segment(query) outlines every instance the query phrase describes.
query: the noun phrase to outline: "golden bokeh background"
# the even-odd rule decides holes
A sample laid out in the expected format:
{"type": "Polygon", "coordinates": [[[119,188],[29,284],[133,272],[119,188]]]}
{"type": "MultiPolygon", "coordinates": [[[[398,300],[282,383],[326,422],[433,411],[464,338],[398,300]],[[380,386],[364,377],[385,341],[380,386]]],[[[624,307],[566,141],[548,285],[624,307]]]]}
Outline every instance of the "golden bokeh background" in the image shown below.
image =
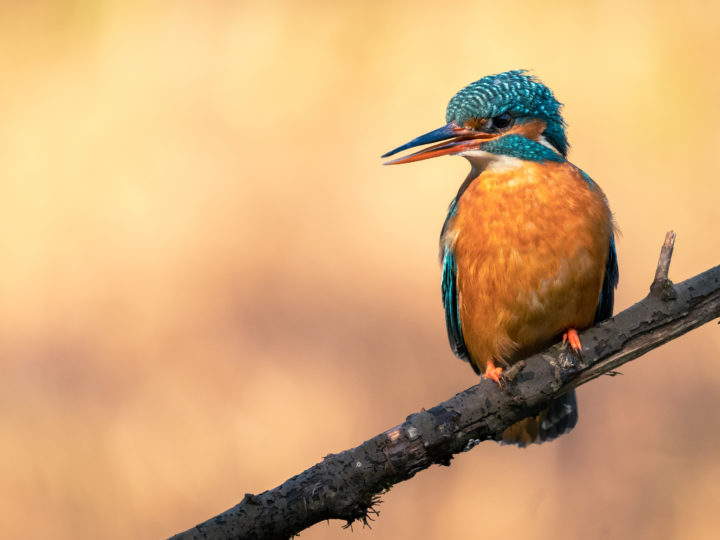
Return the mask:
{"type": "MultiPolygon", "coordinates": [[[[447,158],[399,167],[382,167],[379,154],[444,123],[444,106],[456,90],[487,73],[530,67],[566,105],[572,159],[603,186],[623,234],[618,243],[621,275],[616,311],[646,295],[664,233],[672,227],[679,233],[670,277],[681,281],[720,262],[720,53],[717,2],[671,2],[289,2],[73,0],[4,2],[0,7],[0,538],[159,538],[179,532],[237,503],[245,493],[270,489],[331,453],[349,448],[476,382],[469,367],[453,358],[446,341],[435,250],[446,208],[469,167],[463,159],[447,158]]],[[[479,538],[715,538],[720,525],[720,331],[714,322],[622,368],[623,376],[598,380],[579,390],[581,422],[572,434],[550,444],[522,450],[488,443],[456,458],[450,468],[433,467],[387,493],[372,529],[342,530],[339,522],[320,523],[302,534],[302,539],[479,538]]]]}

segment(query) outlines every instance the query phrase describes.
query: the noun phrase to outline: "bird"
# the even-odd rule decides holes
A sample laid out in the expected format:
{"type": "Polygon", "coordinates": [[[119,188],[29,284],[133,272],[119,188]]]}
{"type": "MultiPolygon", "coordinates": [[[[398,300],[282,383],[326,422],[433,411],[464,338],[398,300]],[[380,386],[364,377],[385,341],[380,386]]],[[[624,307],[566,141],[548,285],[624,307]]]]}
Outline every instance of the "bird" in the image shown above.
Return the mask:
{"type": "MultiPolygon", "coordinates": [[[[562,340],[579,356],[583,348],[577,332],[611,317],[619,276],[615,237],[617,229],[607,198],[597,183],[567,159],[569,147],[561,105],[549,87],[525,70],[514,70],[482,77],[454,94],[447,107],[445,125],[410,141],[381,156],[387,158],[411,148],[430,145],[411,154],[389,161],[385,164],[404,164],[446,155],[460,155],[468,160],[472,168],[451,202],[440,234],[441,290],[448,338],[454,355],[470,363],[475,372],[502,385],[503,369],[562,340]]],[[[521,446],[548,441],[572,430],[578,421],[577,401],[574,390],[553,399],[546,410],[512,425],[496,438],[502,442],[521,446]]]]}

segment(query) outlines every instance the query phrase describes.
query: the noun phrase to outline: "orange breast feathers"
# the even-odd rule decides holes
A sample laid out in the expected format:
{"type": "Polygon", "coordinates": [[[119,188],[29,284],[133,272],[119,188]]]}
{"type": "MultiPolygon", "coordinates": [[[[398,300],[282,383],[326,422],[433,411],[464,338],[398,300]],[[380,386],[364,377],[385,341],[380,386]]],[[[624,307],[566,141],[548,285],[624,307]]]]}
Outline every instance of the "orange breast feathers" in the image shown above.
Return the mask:
{"type": "Polygon", "coordinates": [[[482,373],[489,358],[506,365],[545,348],[569,328],[581,329],[592,325],[599,299],[613,226],[611,213],[600,187],[589,184],[578,169],[568,162],[537,163],[524,161],[520,166],[502,169],[487,169],[469,185],[457,203],[457,211],[442,240],[451,246],[456,258],[460,321],[464,339],[472,361],[482,373]]]}

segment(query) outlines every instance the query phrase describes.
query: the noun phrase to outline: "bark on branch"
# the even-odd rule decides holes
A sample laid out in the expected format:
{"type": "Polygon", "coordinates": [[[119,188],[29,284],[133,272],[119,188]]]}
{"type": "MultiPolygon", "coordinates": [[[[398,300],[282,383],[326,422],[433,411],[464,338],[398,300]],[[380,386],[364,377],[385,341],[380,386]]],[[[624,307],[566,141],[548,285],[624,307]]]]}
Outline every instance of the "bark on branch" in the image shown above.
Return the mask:
{"type": "Polygon", "coordinates": [[[669,280],[668,271],[675,235],[670,231],[663,246],[651,292],[646,298],[612,318],[582,333],[583,357],[578,359],[565,347],[557,345],[515,364],[506,373],[506,385],[502,388],[493,382],[485,380],[428,410],[412,414],[402,423],[352,449],[325,457],[322,461],[273,489],[256,495],[246,494],[240,504],[172,538],[177,540],[202,539],[256,539],[287,538],[320,521],[331,519],[368,522],[381,494],[395,484],[408,479],[433,464],[449,465],[453,455],[470,449],[480,442],[494,439],[508,426],[543,409],[550,399],[606,373],[691,330],[720,316],[720,265],[674,286],[669,280]]]}

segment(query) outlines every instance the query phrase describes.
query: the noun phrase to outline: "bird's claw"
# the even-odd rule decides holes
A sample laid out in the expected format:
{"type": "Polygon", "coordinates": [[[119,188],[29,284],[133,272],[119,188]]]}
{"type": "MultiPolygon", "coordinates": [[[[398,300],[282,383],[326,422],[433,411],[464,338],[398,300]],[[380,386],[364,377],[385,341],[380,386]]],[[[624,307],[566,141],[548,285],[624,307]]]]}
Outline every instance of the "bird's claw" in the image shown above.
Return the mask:
{"type": "Polygon", "coordinates": [[[563,335],[563,344],[568,343],[570,347],[576,355],[581,356],[582,354],[582,345],[576,330],[570,327],[563,335]]]}
{"type": "Polygon", "coordinates": [[[498,385],[503,386],[504,377],[503,374],[503,367],[496,367],[492,364],[488,364],[484,373],[483,376],[496,382],[498,385]]]}

